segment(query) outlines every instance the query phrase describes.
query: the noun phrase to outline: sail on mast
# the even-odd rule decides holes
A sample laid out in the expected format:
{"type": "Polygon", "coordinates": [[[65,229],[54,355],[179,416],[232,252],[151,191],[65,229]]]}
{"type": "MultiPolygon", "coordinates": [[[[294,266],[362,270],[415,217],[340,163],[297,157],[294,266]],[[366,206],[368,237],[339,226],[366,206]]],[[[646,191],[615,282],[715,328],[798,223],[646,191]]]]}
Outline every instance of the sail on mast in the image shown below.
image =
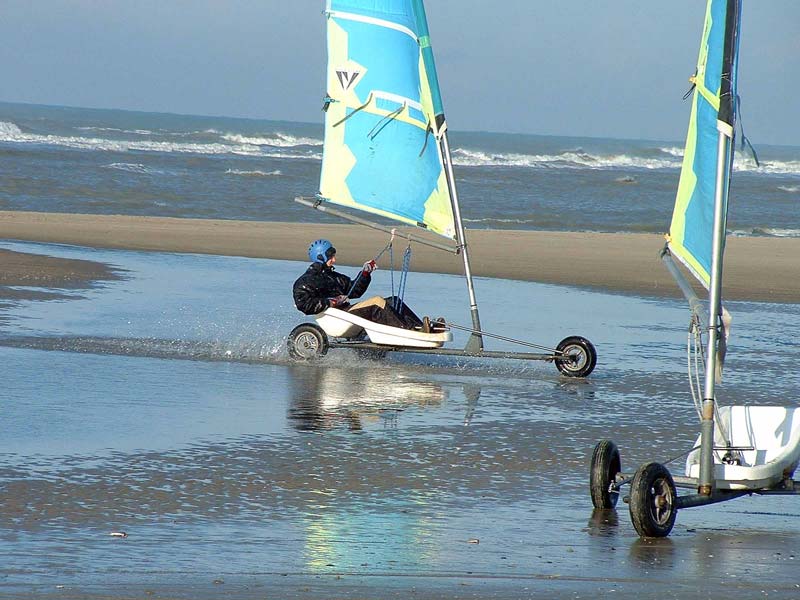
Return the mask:
{"type": "MultiPolygon", "coordinates": [[[[741,0],[708,0],[704,27],[696,73],[692,80],[695,86],[688,134],[680,181],[668,241],[670,253],[678,258],[708,290],[707,344],[701,414],[701,432],[698,489],[699,495],[710,496],[714,490],[715,390],[716,376],[724,356],[726,336],[722,305],[722,275],[727,219],[729,184],[732,171],[737,93],[738,52],[741,11],[741,0]]],[[[676,268],[672,270],[682,288],[680,275],[676,268]]]]}
{"type": "Polygon", "coordinates": [[[379,215],[427,229],[455,240],[457,232],[443,158],[438,142],[445,130],[442,105],[424,11],[420,0],[327,0],[328,60],[325,136],[319,197],[326,201],[379,215]]]}
{"type": "Polygon", "coordinates": [[[327,0],[328,61],[325,130],[319,200],[379,215],[427,229],[457,242],[457,250],[462,255],[469,296],[472,331],[465,350],[476,354],[483,351],[481,329],[464,228],[461,218],[447,135],[447,129],[425,12],[422,0],[327,0]]]}
{"type": "Polygon", "coordinates": [[[727,214],[728,186],[732,165],[737,72],[738,66],[738,26],[741,7],[738,0],[708,0],[707,9],[696,73],[691,79],[694,87],[690,120],[679,185],[668,238],[668,246],[672,254],[680,260],[708,290],[710,283],[712,263],[714,205],[717,192],[721,192],[723,203],[723,233],[727,214]],[[718,142],[721,132],[731,143],[722,145],[718,142]],[[719,164],[724,166],[723,172],[718,172],[719,164]],[[718,190],[718,183],[723,187],[718,190]]]}

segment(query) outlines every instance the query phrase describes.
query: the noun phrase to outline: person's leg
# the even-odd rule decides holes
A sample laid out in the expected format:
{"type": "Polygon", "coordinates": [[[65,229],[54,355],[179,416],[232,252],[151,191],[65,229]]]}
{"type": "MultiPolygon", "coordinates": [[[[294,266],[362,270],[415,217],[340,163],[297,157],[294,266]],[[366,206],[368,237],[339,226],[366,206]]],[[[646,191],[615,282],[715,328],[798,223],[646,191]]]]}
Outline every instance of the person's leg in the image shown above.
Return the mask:
{"type": "Polygon", "coordinates": [[[359,309],[371,306],[376,306],[380,308],[385,308],[387,300],[379,296],[374,296],[350,306],[349,310],[347,311],[351,312],[355,309],[359,309]]]}
{"type": "Polygon", "coordinates": [[[378,305],[381,303],[369,303],[371,302],[360,303],[347,311],[350,313],[374,322],[394,327],[406,328],[406,324],[391,307],[387,305],[383,298],[381,299],[383,306],[378,305]]]}
{"type": "Polygon", "coordinates": [[[403,302],[395,296],[393,296],[386,299],[387,305],[392,308],[392,309],[398,317],[405,325],[409,329],[417,328],[422,326],[422,320],[403,302]],[[399,304],[399,309],[393,308],[399,304]]]}

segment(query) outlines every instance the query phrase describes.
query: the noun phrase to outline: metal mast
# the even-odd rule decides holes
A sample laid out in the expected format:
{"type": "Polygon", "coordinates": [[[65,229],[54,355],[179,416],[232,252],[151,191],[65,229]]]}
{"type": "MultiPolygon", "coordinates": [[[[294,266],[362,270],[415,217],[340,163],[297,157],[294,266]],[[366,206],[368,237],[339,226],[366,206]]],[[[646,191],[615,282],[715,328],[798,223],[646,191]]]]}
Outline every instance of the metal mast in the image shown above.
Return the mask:
{"type": "Polygon", "coordinates": [[[732,164],[735,115],[735,102],[736,54],[738,47],[740,5],[739,0],[728,0],[728,6],[720,92],[720,105],[717,122],[718,136],[718,152],[713,220],[712,255],[709,290],[708,335],[701,423],[700,469],[698,487],[698,494],[709,496],[714,492],[714,462],[713,458],[714,444],[715,381],[719,339],[722,327],[721,318],[721,297],[723,258],[726,230],[727,202],[732,164]]]}

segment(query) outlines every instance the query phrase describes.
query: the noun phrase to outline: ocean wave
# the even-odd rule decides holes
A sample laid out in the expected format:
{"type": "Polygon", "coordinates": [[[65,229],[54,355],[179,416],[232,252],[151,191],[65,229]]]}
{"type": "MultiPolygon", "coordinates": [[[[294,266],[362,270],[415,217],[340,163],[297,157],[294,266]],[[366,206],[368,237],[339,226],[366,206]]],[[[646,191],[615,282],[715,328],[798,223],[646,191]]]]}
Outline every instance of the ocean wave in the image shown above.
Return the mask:
{"type": "Polygon", "coordinates": [[[74,149],[125,153],[124,152],[136,151],[183,154],[184,153],[211,155],[221,155],[230,154],[255,157],[293,159],[321,160],[321,153],[308,151],[302,152],[270,151],[253,144],[233,144],[216,142],[202,143],[149,140],[116,140],[94,137],[43,135],[22,132],[14,123],[0,122],[0,142],[7,142],[65,147],[74,149]]]}
{"type": "Polygon", "coordinates": [[[800,192],[800,185],[788,185],[786,186],[778,186],[778,189],[789,193],[795,193],[800,192]]]}
{"type": "Polygon", "coordinates": [[[735,237],[767,237],[790,238],[795,238],[800,237],[800,229],[765,228],[756,227],[749,230],[739,230],[731,231],[730,234],[735,237]]]}
{"type": "Polygon", "coordinates": [[[475,219],[463,218],[463,222],[474,223],[494,223],[515,224],[519,224],[523,225],[528,224],[533,224],[537,222],[530,219],[520,219],[498,218],[483,218],[475,219]]]}
{"type": "Polygon", "coordinates": [[[276,132],[273,137],[247,136],[240,134],[229,133],[222,135],[222,139],[239,144],[261,146],[265,145],[277,147],[314,146],[321,146],[323,142],[317,139],[304,137],[297,137],[287,134],[276,132]]]}
{"type": "Polygon", "coordinates": [[[140,163],[109,163],[111,164],[101,166],[103,168],[112,169],[135,173],[146,174],[160,174],[164,172],[162,171],[150,168],[140,163]]]}
{"type": "Polygon", "coordinates": [[[476,150],[458,148],[453,151],[453,158],[454,164],[462,166],[504,166],[536,168],[552,168],[575,169],[587,168],[594,169],[630,168],[649,169],[667,169],[679,167],[679,163],[673,160],[631,156],[626,154],[608,155],[598,155],[585,152],[580,149],[567,151],[554,155],[545,154],[540,155],[513,153],[488,153],[476,150]]]}
{"type": "MultiPolygon", "coordinates": [[[[758,165],[749,151],[741,151],[737,150],[734,155],[734,172],[749,172],[769,174],[800,174],[800,161],[779,161],[761,160],[758,165]]],[[[684,152],[684,148],[672,147],[663,147],[658,149],[664,153],[682,160],[684,152]]],[[[796,191],[794,190],[784,190],[787,191],[796,191]]]]}
{"type": "Polygon", "coordinates": [[[800,175],[800,161],[773,161],[761,160],[759,165],[756,165],[755,161],[752,157],[740,159],[738,153],[734,161],[734,171],[739,171],[769,174],[784,175],[800,175]]]}
{"type": "Polygon", "coordinates": [[[662,147],[658,150],[670,156],[683,159],[682,158],[684,154],[684,148],[680,147],[676,147],[662,147]]]}
{"type": "MultiPolygon", "coordinates": [[[[453,152],[453,161],[455,165],[473,167],[509,167],[613,170],[621,168],[651,170],[680,169],[684,150],[676,147],[663,147],[658,150],[667,156],[663,158],[642,156],[631,154],[612,154],[608,155],[589,153],[580,148],[569,150],[556,154],[493,153],[462,148],[456,148],[453,152]]],[[[737,151],[734,157],[734,172],[740,172],[782,175],[793,175],[800,174],[800,161],[761,160],[758,166],[750,153],[737,151]]]]}
{"type": "Polygon", "coordinates": [[[88,131],[111,132],[140,135],[154,135],[157,133],[153,131],[141,129],[131,130],[108,127],[84,126],[86,127],[78,127],[75,129],[82,131],[88,131]]]}
{"type": "Polygon", "coordinates": [[[20,137],[24,135],[17,125],[11,122],[6,122],[0,121],[0,141],[8,139],[11,141],[16,141],[12,138],[20,137]]]}
{"type": "Polygon", "coordinates": [[[259,170],[247,170],[229,169],[224,173],[229,174],[243,176],[261,177],[278,176],[282,175],[282,171],[278,170],[267,172],[259,170]]]}

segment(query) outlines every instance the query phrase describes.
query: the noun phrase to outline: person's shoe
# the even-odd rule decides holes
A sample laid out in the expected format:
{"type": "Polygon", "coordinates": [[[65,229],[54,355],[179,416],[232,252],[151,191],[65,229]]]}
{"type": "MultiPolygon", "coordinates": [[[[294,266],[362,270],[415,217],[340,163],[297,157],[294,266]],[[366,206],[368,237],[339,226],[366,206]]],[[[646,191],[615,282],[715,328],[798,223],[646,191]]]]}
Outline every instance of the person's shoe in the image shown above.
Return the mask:
{"type": "Polygon", "coordinates": [[[422,332],[427,334],[431,333],[431,325],[430,320],[428,316],[424,316],[422,320],[422,332]]]}
{"type": "Polygon", "coordinates": [[[446,331],[446,322],[443,316],[435,319],[431,323],[431,332],[438,333],[446,331]]]}

